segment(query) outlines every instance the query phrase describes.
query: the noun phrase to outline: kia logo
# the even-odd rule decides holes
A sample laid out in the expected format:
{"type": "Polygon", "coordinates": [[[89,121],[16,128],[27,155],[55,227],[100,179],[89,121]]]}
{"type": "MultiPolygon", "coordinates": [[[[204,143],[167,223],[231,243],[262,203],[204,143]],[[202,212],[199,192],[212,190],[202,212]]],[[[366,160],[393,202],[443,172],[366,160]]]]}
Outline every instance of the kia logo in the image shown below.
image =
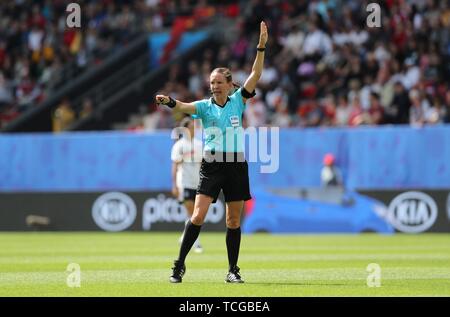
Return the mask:
{"type": "Polygon", "coordinates": [[[388,210],[388,219],[390,222],[397,230],[408,233],[417,233],[425,231],[433,225],[437,217],[438,212],[436,203],[429,195],[419,192],[412,191],[410,192],[406,192],[399,195],[390,203],[388,210]]]}
{"type": "Polygon", "coordinates": [[[134,202],[128,195],[118,192],[110,192],[104,194],[97,198],[92,207],[92,216],[96,224],[105,231],[121,231],[126,229],[134,223],[136,216],[136,207],[134,202]]]}

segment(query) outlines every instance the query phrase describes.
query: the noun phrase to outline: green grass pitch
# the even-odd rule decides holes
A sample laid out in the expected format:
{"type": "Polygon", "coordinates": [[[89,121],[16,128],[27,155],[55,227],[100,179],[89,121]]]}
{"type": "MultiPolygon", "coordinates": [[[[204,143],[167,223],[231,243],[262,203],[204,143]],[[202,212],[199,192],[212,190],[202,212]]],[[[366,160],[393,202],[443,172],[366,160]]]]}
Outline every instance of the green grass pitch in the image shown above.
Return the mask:
{"type": "Polygon", "coordinates": [[[0,296],[173,296],[192,297],[211,296],[230,297],[249,296],[271,297],[336,296],[450,296],[450,234],[392,235],[362,234],[358,235],[279,235],[259,234],[242,236],[239,264],[245,284],[233,285],[224,283],[227,267],[227,259],[224,233],[213,233],[203,232],[200,237],[205,250],[202,254],[190,253],[186,261],[187,271],[182,284],[169,284],[172,263],[178,252],[178,233],[50,233],[34,232],[30,233],[0,233],[0,296]],[[68,287],[67,282],[70,272],[66,271],[68,263],[78,263],[81,269],[80,287],[68,287]],[[380,265],[380,287],[367,287],[367,281],[369,273],[366,269],[371,262],[380,265]]]}

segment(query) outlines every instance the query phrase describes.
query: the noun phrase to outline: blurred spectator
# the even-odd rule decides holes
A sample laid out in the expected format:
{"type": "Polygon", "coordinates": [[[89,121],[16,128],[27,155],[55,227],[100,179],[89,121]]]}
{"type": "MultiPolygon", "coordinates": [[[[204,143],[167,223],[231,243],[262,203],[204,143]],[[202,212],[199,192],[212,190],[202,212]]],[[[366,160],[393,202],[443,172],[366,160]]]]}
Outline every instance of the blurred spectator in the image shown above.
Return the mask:
{"type": "Polygon", "coordinates": [[[320,30],[316,22],[310,21],[308,25],[304,42],[302,47],[303,55],[307,57],[319,56],[330,53],[332,49],[332,43],[329,35],[324,32],[320,30]]]}
{"type": "Polygon", "coordinates": [[[389,123],[399,123],[404,124],[409,123],[410,118],[409,116],[410,106],[410,102],[409,98],[408,93],[403,85],[399,80],[394,85],[394,97],[392,102],[388,109],[389,113],[389,123]]]}
{"type": "Polygon", "coordinates": [[[323,99],[323,114],[324,116],[322,121],[322,125],[331,126],[337,125],[336,124],[336,105],[334,96],[330,93],[327,97],[323,99]]]}
{"type": "Polygon", "coordinates": [[[29,108],[33,104],[39,102],[42,98],[42,92],[38,84],[32,81],[26,71],[24,73],[18,84],[16,88],[16,100],[18,105],[18,109],[20,112],[24,111],[29,108]]]}
{"type": "Polygon", "coordinates": [[[431,124],[440,124],[444,123],[444,119],[446,115],[446,110],[443,106],[443,104],[439,97],[435,95],[433,98],[433,102],[431,107],[430,107],[425,115],[426,119],[426,123],[431,124]]]}
{"type": "Polygon", "coordinates": [[[410,124],[416,126],[421,126],[425,124],[427,120],[426,115],[428,112],[430,107],[429,103],[421,94],[418,90],[415,89],[410,91],[409,96],[411,104],[410,115],[410,124]]]}
{"type": "Polygon", "coordinates": [[[266,119],[267,113],[266,106],[261,99],[261,93],[258,89],[255,96],[247,101],[247,106],[244,113],[245,118],[247,126],[258,127],[266,125],[266,119]]]}
{"type": "Polygon", "coordinates": [[[292,123],[292,119],[287,110],[287,107],[280,103],[278,103],[276,107],[276,110],[274,115],[272,115],[271,126],[276,126],[281,128],[290,127],[292,123]]]}
{"type": "Polygon", "coordinates": [[[369,116],[370,116],[369,123],[369,124],[374,125],[378,125],[384,123],[384,110],[380,102],[378,93],[373,92],[371,93],[370,94],[370,106],[368,110],[369,116]]]}
{"type": "Polygon", "coordinates": [[[336,122],[335,120],[336,125],[341,126],[345,126],[349,124],[349,121],[351,110],[350,106],[349,106],[347,97],[344,95],[340,95],[338,98],[338,104],[336,110],[336,122]]]}
{"type": "Polygon", "coordinates": [[[311,99],[306,102],[299,108],[300,124],[301,126],[310,127],[316,127],[320,125],[324,117],[324,113],[317,100],[313,99],[311,99]]]}
{"type": "Polygon", "coordinates": [[[170,109],[167,109],[167,107],[157,107],[157,110],[145,116],[143,120],[143,126],[144,130],[149,131],[160,129],[169,129],[175,126],[175,121],[171,113],[170,109]]]}
{"type": "Polygon", "coordinates": [[[20,114],[17,109],[13,105],[9,104],[8,104],[2,108],[2,111],[0,111],[0,128],[1,128],[5,127],[8,123],[18,117],[20,114]]]}
{"type": "Polygon", "coordinates": [[[192,61],[189,63],[188,76],[189,74],[188,85],[189,91],[193,94],[194,94],[202,89],[202,85],[203,85],[202,81],[202,77],[200,71],[198,63],[196,61],[192,61]]]}
{"type": "Polygon", "coordinates": [[[402,79],[403,86],[408,90],[414,87],[419,81],[421,74],[419,67],[416,66],[413,58],[411,57],[410,57],[405,60],[405,64],[406,68],[405,73],[402,79]]]}
{"type": "Polygon", "coordinates": [[[72,108],[69,102],[68,98],[64,98],[62,102],[58,106],[55,110],[53,116],[52,120],[53,124],[53,132],[57,133],[65,130],[74,122],[75,118],[75,113],[72,108]]]}
{"type": "Polygon", "coordinates": [[[246,54],[249,44],[248,39],[245,33],[241,30],[241,32],[236,42],[232,45],[231,50],[232,58],[238,62],[239,64],[243,64],[245,62],[246,54]]]}
{"type": "Polygon", "coordinates": [[[0,109],[2,109],[2,107],[12,103],[13,100],[11,84],[4,77],[2,72],[0,72],[0,109]]]}
{"type": "Polygon", "coordinates": [[[93,104],[91,99],[90,98],[86,98],[85,100],[84,98],[81,108],[81,110],[78,117],[81,119],[86,117],[90,115],[93,111],[93,104]]]}
{"type": "Polygon", "coordinates": [[[369,119],[368,114],[364,111],[362,107],[358,96],[354,97],[352,102],[351,105],[351,111],[349,117],[348,125],[351,126],[357,126],[367,124],[370,122],[369,119]]]}
{"type": "Polygon", "coordinates": [[[301,58],[302,47],[305,39],[305,35],[298,24],[294,24],[290,32],[284,37],[280,38],[281,45],[284,47],[280,53],[280,59],[286,60],[290,60],[293,58],[301,58]]]}
{"type": "Polygon", "coordinates": [[[321,185],[325,187],[336,186],[343,186],[342,176],[340,171],[338,167],[336,166],[335,165],[335,158],[333,154],[329,153],[328,153],[324,156],[323,161],[323,167],[321,171],[321,185]]]}
{"type": "Polygon", "coordinates": [[[450,123],[450,90],[448,90],[445,95],[444,108],[445,114],[443,119],[444,123],[450,123]]]}

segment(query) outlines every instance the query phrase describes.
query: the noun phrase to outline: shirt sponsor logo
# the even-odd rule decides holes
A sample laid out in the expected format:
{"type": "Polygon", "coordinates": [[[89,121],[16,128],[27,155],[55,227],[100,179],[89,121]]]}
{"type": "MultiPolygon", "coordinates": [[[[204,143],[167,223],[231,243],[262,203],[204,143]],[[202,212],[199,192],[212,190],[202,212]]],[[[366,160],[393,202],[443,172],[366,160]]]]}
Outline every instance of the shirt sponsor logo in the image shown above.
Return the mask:
{"type": "Polygon", "coordinates": [[[230,118],[231,126],[234,127],[239,127],[239,117],[237,116],[231,116],[230,118]]]}

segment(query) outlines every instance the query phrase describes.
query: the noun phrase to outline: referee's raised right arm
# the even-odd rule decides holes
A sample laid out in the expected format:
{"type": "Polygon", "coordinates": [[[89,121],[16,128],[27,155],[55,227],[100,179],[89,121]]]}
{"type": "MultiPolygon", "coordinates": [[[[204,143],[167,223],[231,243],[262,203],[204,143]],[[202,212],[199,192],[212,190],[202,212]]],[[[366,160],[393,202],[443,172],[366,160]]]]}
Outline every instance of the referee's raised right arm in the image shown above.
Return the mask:
{"type": "Polygon", "coordinates": [[[169,96],[161,95],[156,95],[156,101],[158,104],[162,104],[167,106],[173,109],[173,110],[182,112],[190,115],[196,113],[196,107],[194,103],[187,103],[179,101],[174,99],[169,96]]]}

